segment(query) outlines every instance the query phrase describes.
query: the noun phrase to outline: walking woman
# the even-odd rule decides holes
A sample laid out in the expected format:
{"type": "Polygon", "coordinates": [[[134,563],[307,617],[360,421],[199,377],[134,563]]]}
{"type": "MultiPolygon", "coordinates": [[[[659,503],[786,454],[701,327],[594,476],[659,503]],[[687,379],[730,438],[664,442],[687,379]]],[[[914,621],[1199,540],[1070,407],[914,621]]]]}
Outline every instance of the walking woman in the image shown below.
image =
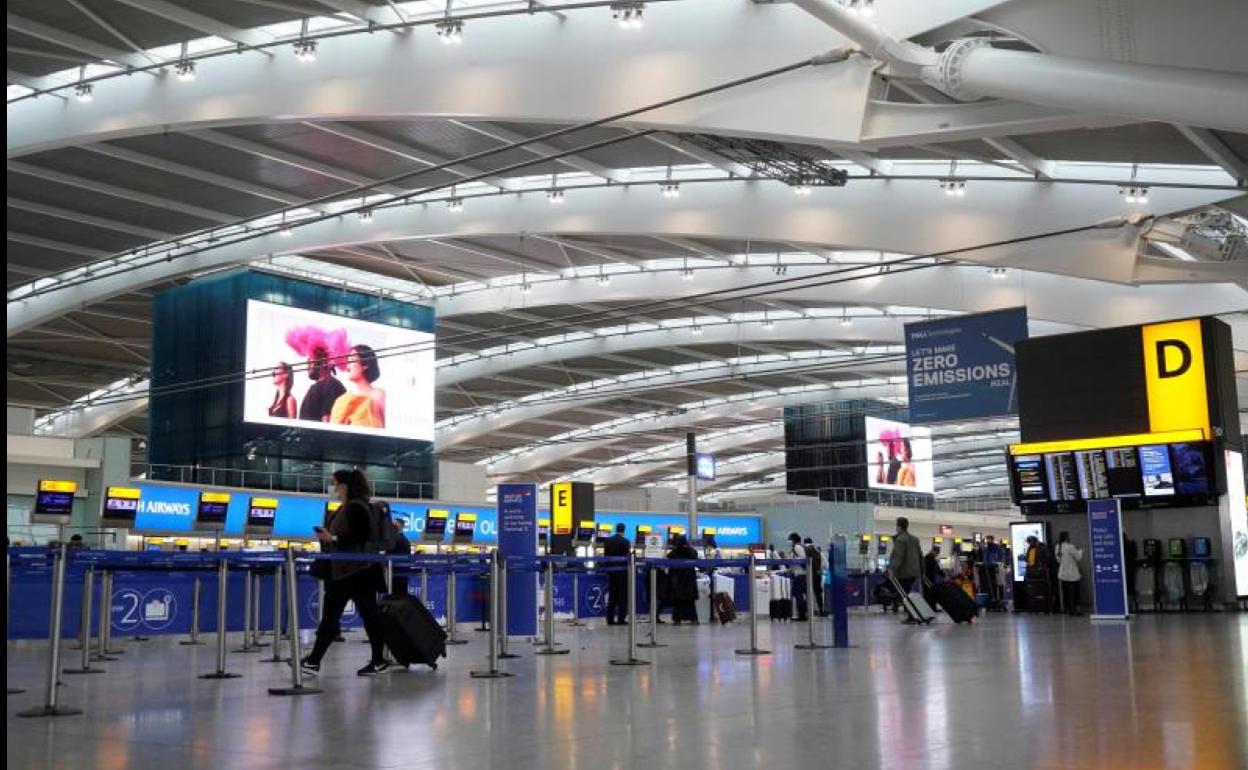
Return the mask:
{"type": "MultiPolygon", "coordinates": [[[[339,621],[348,602],[352,602],[361,618],[371,646],[371,661],[356,673],[361,676],[372,676],[385,672],[389,666],[384,655],[385,650],[377,594],[385,590],[384,574],[378,562],[334,560],[330,562],[331,572],[326,584],[321,621],[317,629],[313,650],[301,663],[304,673],[319,674],[322,658],[340,632],[339,621]]],[[[372,529],[369,484],[364,474],[357,469],[336,471],[333,475],[333,493],[341,505],[329,516],[326,527],[316,527],[316,533],[324,551],[336,553],[365,553],[372,529]]]]}
{"type": "Polygon", "coordinates": [[[1061,586],[1061,592],[1063,608],[1068,615],[1079,615],[1081,573],[1079,569],[1079,563],[1084,553],[1071,542],[1067,530],[1059,533],[1059,540],[1056,550],[1056,557],[1059,563],[1058,576],[1061,586]]]}

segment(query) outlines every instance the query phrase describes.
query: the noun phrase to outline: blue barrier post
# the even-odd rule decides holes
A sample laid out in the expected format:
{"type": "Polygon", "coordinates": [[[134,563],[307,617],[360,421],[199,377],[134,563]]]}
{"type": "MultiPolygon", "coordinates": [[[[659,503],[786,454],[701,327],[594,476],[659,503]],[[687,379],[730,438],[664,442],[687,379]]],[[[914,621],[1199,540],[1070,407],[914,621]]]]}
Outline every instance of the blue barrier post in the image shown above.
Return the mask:
{"type": "Polygon", "coordinates": [[[834,641],[834,648],[849,648],[848,625],[847,566],[847,542],[844,536],[833,537],[829,553],[830,581],[832,597],[832,610],[834,641]]]}

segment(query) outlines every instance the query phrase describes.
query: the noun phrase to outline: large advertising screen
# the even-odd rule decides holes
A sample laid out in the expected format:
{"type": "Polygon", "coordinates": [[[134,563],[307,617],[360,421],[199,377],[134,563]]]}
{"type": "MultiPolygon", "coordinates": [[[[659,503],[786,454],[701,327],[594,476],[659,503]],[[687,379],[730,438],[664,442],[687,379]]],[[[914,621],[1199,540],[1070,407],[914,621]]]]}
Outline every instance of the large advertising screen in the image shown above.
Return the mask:
{"type": "Polygon", "coordinates": [[[931,429],[911,426],[907,424],[868,416],[865,420],[868,473],[868,484],[869,488],[928,493],[934,493],[931,429]]]}
{"type": "Polygon", "coordinates": [[[248,300],[247,311],[246,369],[265,376],[248,376],[244,402],[244,420],[252,423],[329,430],[425,441],[434,440],[434,385],[435,369],[434,334],[270,303],[248,300]]]}

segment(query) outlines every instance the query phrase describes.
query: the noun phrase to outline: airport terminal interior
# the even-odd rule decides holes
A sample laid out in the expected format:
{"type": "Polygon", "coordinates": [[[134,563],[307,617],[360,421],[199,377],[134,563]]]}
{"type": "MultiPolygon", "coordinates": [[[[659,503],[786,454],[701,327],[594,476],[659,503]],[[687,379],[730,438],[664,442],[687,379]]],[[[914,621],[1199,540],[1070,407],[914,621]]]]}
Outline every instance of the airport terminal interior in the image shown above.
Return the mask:
{"type": "Polygon", "coordinates": [[[1237,0],[14,0],[8,6],[6,749],[8,768],[940,768],[1248,768],[1248,573],[1248,8],[1237,0]]]}

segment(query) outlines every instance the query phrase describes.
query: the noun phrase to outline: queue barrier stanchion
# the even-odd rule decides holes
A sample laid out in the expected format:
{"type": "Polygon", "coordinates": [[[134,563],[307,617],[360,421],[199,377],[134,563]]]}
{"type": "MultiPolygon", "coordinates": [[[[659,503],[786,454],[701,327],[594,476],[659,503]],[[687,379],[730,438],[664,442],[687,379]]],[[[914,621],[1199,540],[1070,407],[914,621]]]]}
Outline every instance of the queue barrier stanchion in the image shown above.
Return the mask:
{"type": "Polygon", "coordinates": [[[385,582],[386,591],[387,595],[393,595],[394,591],[393,587],[394,583],[394,564],[393,559],[389,556],[386,557],[385,582]]]}
{"type": "MultiPolygon", "coordinates": [[[[657,641],[658,607],[657,585],[658,569],[654,564],[648,563],[649,577],[649,641],[636,645],[641,648],[659,648],[668,646],[657,641]]],[[[630,616],[630,625],[637,620],[630,616]]]]}
{"type": "Polygon", "coordinates": [[[557,649],[554,638],[554,561],[548,561],[546,565],[545,583],[543,596],[544,612],[544,627],[545,643],[542,649],[538,650],[535,654],[540,655],[555,655],[570,654],[570,649],[557,649]]]}
{"type": "Polygon", "coordinates": [[[795,644],[795,649],[813,650],[830,649],[831,645],[817,643],[815,636],[816,619],[817,615],[814,611],[816,605],[814,594],[814,558],[809,554],[806,558],[806,589],[807,642],[803,644],[795,644]]]}
{"type": "Polygon", "coordinates": [[[84,571],[83,586],[79,625],[79,632],[81,656],[80,666],[76,668],[65,668],[62,673],[73,675],[106,673],[104,669],[91,667],[91,627],[95,569],[93,565],[88,565],[84,571]]]}
{"type": "Polygon", "coordinates": [[[636,653],[637,648],[636,631],[636,567],[635,554],[630,551],[627,562],[627,577],[628,583],[626,592],[629,618],[628,631],[628,658],[611,660],[609,664],[617,666],[637,666],[650,665],[650,661],[637,658],[636,653]]]}
{"type": "Polygon", "coordinates": [[[488,670],[470,672],[470,678],[485,679],[511,677],[515,675],[499,670],[498,638],[493,629],[497,628],[500,621],[498,596],[499,580],[498,554],[495,550],[491,555],[490,570],[489,614],[490,616],[491,632],[488,638],[488,649],[487,654],[488,670]]]}
{"type": "Polygon", "coordinates": [[[428,567],[421,567],[420,588],[420,600],[427,606],[433,605],[429,598],[428,567]]]}
{"type": "Polygon", "coordinates": [[[498,654],[499,659],[513,659],[521,657],[520,655],[509,651],[508,627],[508,593],[507,589],[508,571],[507,560],[502,556],[499,560],[499,603],[498,624],[494,626],[492,620],[492,628],[497,628],[499,637],[498,654]]]}
{"type": "Polygon", "coordinates": [[[252,644],[252,628],[253,612],[251,571],[244,563],[242,567],[243,575],[243,616],[242,645],[231,652],[237,654],[247,654],[258,653],[259,649],[252,644]]]}
{"type": "Polygon", "coordinates": [[[263,647],[269,646],[269,642],[262,641],[261,616],[261,573],[253,569],[250,573],[252,580],[253,599],[252,606],[253,615],[252,620],[252,645],[259,653],[263,647]]]}
{"type": "Polygon", "coordinates": [[[26,718],[65,716],[83,714],[81,710],[59,705],[59,696],[60,652],[63,612],[64,589],[67,555],[67,546],[62,530],[59,547],[54,556],[54,562],[49,637],[49,654],[44,705],[18,712],[17,716],[26,718]]]}
{"type": "MultiPolygon", "coordinates": [[[[101,617],[103,624],[102,645],[100,649],[101,656],[114,656],[124,654],[125,649],[113,649],[112,644],[112,601],[114,594],[114,570],[110,568],[104,570],[102,577],[101,608],[101,617]]],[[[97,657],[97,660],[107,660],[107,657],[97,657]]]]}
{"type": "Polygon", "coordinates": [[[467,645],[469,640],[457,638],[457,579],[453,561],[447,573],[447,592],[445,604],[446,612],[446,627],[447,637],[445,644],[449,646],[467,645]]]}
{"type": "Polygon", "coordinates": [[[755,585],[756,577],[756,555],[751,553],[748,558],[748,564],[747,568],[749,577],[748,584],[751,592],[750,597],[750,644],[749,648],[735,650],[735,654],[755,656],[772,654],[769,650],[758,648],[758,620],[760,613],[757,605],[757,590],[755,585]]]}
{"type": "Polygon", "coordinates": [[[572,611],[572,618],[566,624],[571,627],[585,627],[587,624],[581,621],[579,614],[580,599],[579,582],[579,570],[573,572],[573,588],[572,611]]]}
{"type": "Polygon", "coordinates": [[[281,653],[282,607],[282,567],[278,566],[273,571],[274,587],[272,600],[273,606],[273,655],[262,662],[270,663],[281,663],[288,662],[290,658],[283,658],[281,653]]]}
{"type": "Polygon", "coordinates": [[[111,603],[112,596],[110,571],[105,568],[100,571],[100,610],[97,616],[97,648],[91,659],[95,662],[105,662],[118,660],[108,648],[111,625],[111,603]]]}
{"type": "MultiPolygon", "coordinates": [[[[290,626],[289,651],[292,682],[290,687],[268,688],[269,694],[280,696],[293,696],[319,694],[323,692],[322,688],[304,685],[301,664],[302,655],[299,628],[297,589],[297,572],[294,554],[294,550],[288,547],[285,558],[286,588],[288,611],[288,622],[290,626]]],[[[275,638],[275,647],[279,646],[275,638]]]]}
{"type": "MultiPolygon", "coordinates": [[[[11,556],[6,546],[6,640],[11,638],[11,630],[10,626],[11,616],[11,556]]],[[[7,694],[11,695],[24,693],[26,691],[21,688],[7,687],[7,694]]]]}
{"type": "Polygon", "coordinates": [[[200,675],[200,679],[238,679],[241,675],[226,671],[227,608],[228,592],[228,564],[225,556],[219,555],[216,639],[217,652],[216,657],[216,671],[206,674],[200,675]]]}
{"type": "Polygon", "coordinates": [[[200,646],[204,644],[199,638],[200,632],[201,594],[202,589],[200,576],[196,576],[193,581],[192,592],[192,603],[189,639],[178,642],[183,646],[200,646]]]}

